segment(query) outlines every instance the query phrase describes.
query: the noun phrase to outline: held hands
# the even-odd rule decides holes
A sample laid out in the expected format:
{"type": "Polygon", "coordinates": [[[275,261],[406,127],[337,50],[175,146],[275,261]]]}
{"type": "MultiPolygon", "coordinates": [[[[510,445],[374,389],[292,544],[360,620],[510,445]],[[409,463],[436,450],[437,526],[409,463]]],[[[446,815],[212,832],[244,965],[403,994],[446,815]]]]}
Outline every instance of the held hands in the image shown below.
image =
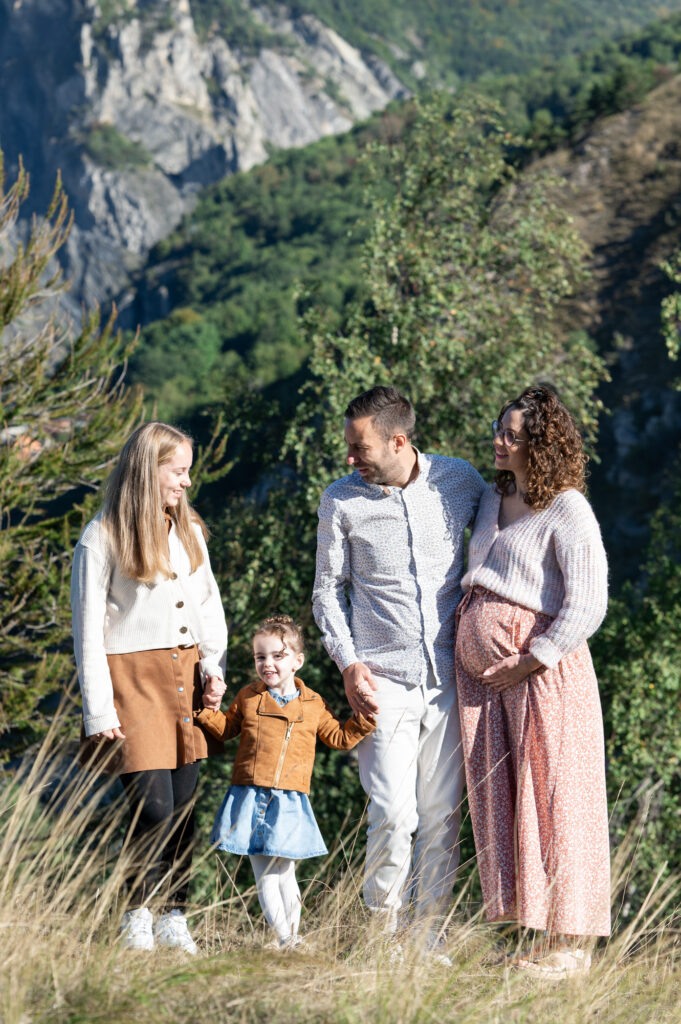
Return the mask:
{"type": "Polygon", "coordinates": [[[204,689],[203,698],[204,707],[215,710],[219,709],[223,696],[226,691],[227,687],[224,681],[218,676],[208,676],[204,689]]]}
{"type": "Polygon", "coordinates": [[[516,654],[505,658],[484,671],[479,680],[494,693],[500,693],[512,686],[522,681],[529,675],[542,667],[542,663],[529,654],[516,654]]]}
{"type": "Polygon", "coordinates": [[[372,692],[378,688],[376,683],[369,669],[362,662],[355,662],[348,666],[342,673],[347,700],[353,712],[366,716],[378,714],[379,706],[372,692]]]}
{"type": "MultiPolygon", "coordinates": [[[[224,681],[219,676],[209,676],[204,689],[203,702],[205,707],[213,709],[219,709],[223,695],[226,691],[227,687],[224,681]]],[[[125,737],[120,728],[116,727],[96,734],[97,739],[103,738],[112,741],[118,739],[124,741],[125,737]]]]}

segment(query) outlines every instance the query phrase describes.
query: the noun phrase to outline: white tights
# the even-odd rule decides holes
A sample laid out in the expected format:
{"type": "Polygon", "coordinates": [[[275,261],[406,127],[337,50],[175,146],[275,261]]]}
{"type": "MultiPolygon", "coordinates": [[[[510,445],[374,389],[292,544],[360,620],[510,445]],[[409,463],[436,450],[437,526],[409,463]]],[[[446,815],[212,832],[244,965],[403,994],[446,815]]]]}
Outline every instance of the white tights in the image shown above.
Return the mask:
{"type": "Polygon", "coordinates": [[[268,923],[275,932],[279,940],[285,940],[297,934],[301,915],[301,897],[295,874],[295,861],[290,859],[260,855],[249,855],[255,878],[260,905],[268,923]]]}

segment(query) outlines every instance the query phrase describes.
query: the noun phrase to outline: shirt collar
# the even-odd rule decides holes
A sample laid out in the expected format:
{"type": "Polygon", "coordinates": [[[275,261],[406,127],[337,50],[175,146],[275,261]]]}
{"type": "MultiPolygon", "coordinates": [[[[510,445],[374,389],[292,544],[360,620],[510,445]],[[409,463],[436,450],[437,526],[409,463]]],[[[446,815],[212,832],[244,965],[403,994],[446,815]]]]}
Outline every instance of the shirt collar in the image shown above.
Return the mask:
{"type": "Polygon", "coordinates": [[[390,486],[362,481],[370,490],[387,496],[395,491],[408,489],[412,490],[418,488],[420,489],[427,480],[430,472],[431,464],[429,457],[420,451],[416,446],[412,446],[416,454],[418,467],[418,475],[404,487],[390,486]]]}
{"type": "Polygon", "coordinates": [[[415,484],[421,484],[427,481],[430,473],[432,463],[430,457],[422,452],[414,446],[414,450],[416,451],[419,470],[418,476],[408,486],[412,486],[415,484]]]}

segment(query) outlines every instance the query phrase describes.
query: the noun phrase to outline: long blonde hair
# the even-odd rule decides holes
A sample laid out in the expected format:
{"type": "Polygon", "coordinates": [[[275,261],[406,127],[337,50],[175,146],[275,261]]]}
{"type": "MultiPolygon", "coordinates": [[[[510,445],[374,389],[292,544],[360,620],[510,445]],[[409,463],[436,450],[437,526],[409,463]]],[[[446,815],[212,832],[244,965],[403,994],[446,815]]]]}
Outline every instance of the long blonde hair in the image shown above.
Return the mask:
{"type": "MultiPolygon", "coordinates": [[[[144,583],[154,582],[159,572],[167,578],[171,575],[166,517],[160,503],[158,467],[170,461],[177,447],[185,442],[192,446],[192,439],[177,428],[161,422],[150,422],[139,427],[130,437],[123,448],[115,467],[108,478],[102,519],[107,530],[120,571],[125,575],[144,583]]],[[[189,557],[193,573],[203,562],[203,552],[193,524],[198,524],[205,538],[207,530],[201,518],[191,507],[184,491],[176,506],[169,511],[180,539],[189,557]]]]}

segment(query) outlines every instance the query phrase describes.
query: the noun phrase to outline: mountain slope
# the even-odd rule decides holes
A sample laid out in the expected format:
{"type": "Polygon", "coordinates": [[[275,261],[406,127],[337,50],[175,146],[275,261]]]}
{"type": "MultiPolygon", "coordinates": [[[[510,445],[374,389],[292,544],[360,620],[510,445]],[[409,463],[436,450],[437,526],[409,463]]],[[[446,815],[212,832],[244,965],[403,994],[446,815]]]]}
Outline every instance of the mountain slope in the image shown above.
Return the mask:
{"type": "Polygon", "coordinates": [[[33,209],[44,210],[59,168],[74,210],[75,224],[64,256],[75,306],[107,298],[124,287],[130,267],[176,225],[202,186],[264,161],[272,148],[303,145],[325,135],[340,132],[407,91],[385,64],[370,54],[365,58],[310,14],[291,20],[284,9],[262,26],[257,45],[245,53],[231,47],[220,32],[197,31],[188,0],[167,0],[163,3],[84,0],[26,0],[21,4],[0,0],[0,108],[0,140],[11,176],[22,156],[31,173],[33,209]],[[55,41],[46,54],[44,39],[55,41]]]}
{"type": "Polygon", "coordinates": [[[313,13],[360,49],[373,49],[378,39],[392,48],[394,66],[398,72],[422,74],[434,84],[460,79],[473,80],[486,73],[523,73],[549,59],[589,49],[601,40],[618,38],[654,20],[681,9],[681,4],[675,0],[661,4],[656,0],[493,0],[451,0],[416,4],[411,0],[293,0],[290,7],[295,13],[313,13]]]}
{"type": "MultiPolygon", "coordinates": [[[[484,5],[456,0],[412,4],[410,0],[298,0],[290,6],[268,0],[53,0],[0,0],[0,139],[11,179],[21,155],[32,177],[32,209],[45,209],[59,168],[74,209],[74,229],[62,259],[71,282],[71,309],[78,316],[80,305],[108,299],[126,285],[130,273],[191,208],[199,188],[265,160],[273,148],[299,146],[326,135],[341,132],[420,84],[452,84],[494,71],[524,72],[558,53],[571,53],[587,42],[620,35],[658,12],[657,0],[488,0],[484,5]]],[[[681,0],[668,0],[667,11],[681,10],[681,0]]]]}
{"type": "Polygon", "coordinates": [[[596,123],[573,150],[563,149],[544,159],[545,166],[559,174],[571,185],[565,201],[581,234],[592,248],[592,278],[587,289],[566,309],[565,326],[586,329],[610,357],[613,382],[602,388],[602,398],[613,415],[603,417],[599,447],[601,464],[593,470],[592,489],[603,527],[619,556],[613,568],[616,579],[636,573],[640,548],[647,535],[651,512],[672,493],[673,483],[668,474],[675,466],[681,442],[681,394],[674,385],[680,368],[668,358],[660,327],[660,302],[673,288],[658,264],[681,246],[681,76],[677,75],[630,109],[596,123]]]}
{"type": "MultiPolygon", "coordinates": [[[[171,359],[153,356],[155,347],[169,356],[169,348],[190,344],[193,330],[205,340],[201,350],[208,357],[205,339],[209,329],[215,338],[210,366],[229,365],[232,373],[250,375],[253,386],[263,386],[293,370],[305,357],[296,323],[295,283],[318,288],[324,305],[342,315],[345,294],[362,285],[358,251],[365,229],[361,178],[357,161],[370,138],[398,134],[409,109],[395,105],[385,114],[348,134],[303,149],[275,154],[267,165],[248,174],[232,177],[204,193],[194,213],[154,251],[148,265],[119,303],[126,327],[144,326],[142,341],[132,371],[159,399],[165,414],[191,413],[192,404],[204,404],[220,385],[212,372],[208,396],[194,374],[171,359]],[[182,385],[173,383],[174,372],[182,375],[182,385]],[[228,365],[219,355],[230,352],[228,365]],[[175,320],[163,319],[176,309],[175,320]]],[[[542,74],[485,79],[485,90],[504,102],[507,115],[516,128],[528,132],[527,146],[530,153],[564,137],[578,141],[599,116],[623,109],[674,73],[681,50],[681,15],[624,40],[548,66],[542,74]]]]}

